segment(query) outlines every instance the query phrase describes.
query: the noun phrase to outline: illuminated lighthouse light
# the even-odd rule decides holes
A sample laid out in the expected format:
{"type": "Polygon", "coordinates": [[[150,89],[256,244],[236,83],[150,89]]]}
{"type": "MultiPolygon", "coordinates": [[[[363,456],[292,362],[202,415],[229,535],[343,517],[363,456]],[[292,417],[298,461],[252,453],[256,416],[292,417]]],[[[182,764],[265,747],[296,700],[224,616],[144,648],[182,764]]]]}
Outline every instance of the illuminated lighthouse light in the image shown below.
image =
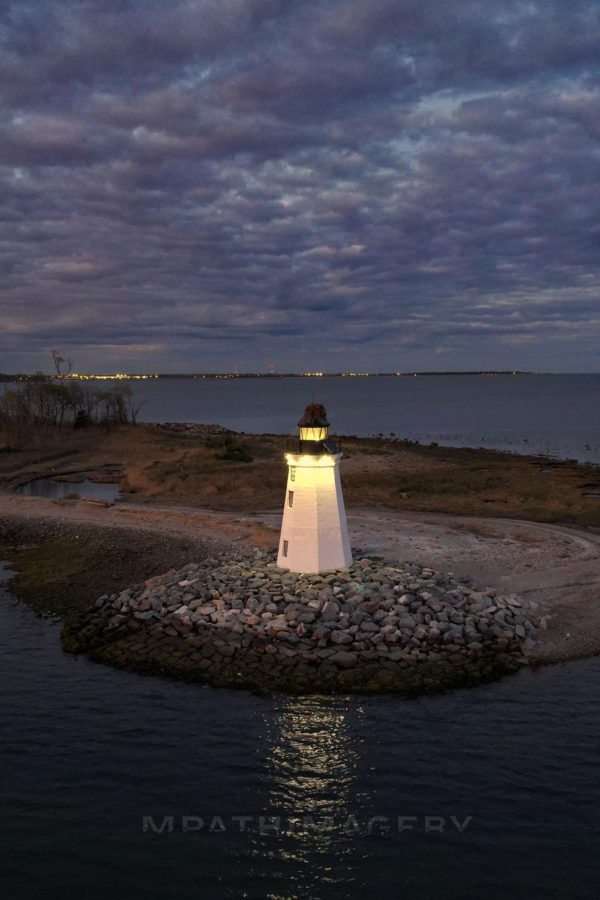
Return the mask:
{"type": "Polygon", "coordinates": [[[342,454],[338,445],[329,439],[326,410],[319,404],[311,404],[306,409],[300,422],[297,451],[286,453],[288,475],[277,564],[282,568],[297,572],[315,573],[350,566],[352,561],[339,469],[342,454]]]}

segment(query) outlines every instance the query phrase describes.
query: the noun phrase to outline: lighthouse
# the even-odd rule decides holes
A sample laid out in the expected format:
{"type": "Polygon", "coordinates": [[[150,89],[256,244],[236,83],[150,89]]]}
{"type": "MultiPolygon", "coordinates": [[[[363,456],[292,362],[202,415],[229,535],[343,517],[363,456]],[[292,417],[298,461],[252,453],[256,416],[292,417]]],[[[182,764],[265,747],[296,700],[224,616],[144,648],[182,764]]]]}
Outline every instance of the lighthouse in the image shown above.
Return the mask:
{"type": "Polygon", "coordinates": [[[307,407],[299,423],[299,436],[292,452],[286,453],[288,475],[277,563],[279,567],[296,572],[315,573],[350,566],[352,561],[340,476],[341,450],[338,443],[329,438],[327,414],[323,405],[313,403],[307,407]]]}

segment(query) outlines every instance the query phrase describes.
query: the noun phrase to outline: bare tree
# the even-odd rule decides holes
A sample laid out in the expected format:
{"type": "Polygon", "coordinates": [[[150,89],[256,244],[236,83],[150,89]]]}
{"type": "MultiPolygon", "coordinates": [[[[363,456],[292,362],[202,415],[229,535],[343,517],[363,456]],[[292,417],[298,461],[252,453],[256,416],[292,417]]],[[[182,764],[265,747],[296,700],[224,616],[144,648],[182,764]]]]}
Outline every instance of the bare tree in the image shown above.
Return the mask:
{"type": "Polygon", "coordinates": [[[51,352],[57,376],[63,378],[72,372],[72,360],[69,358],[65,359],[56,349],[51,349],[51,352]],[[64,365],[65,370],[62,369],[64,365]]]}
{"type": "Polygon", "coordinates": [[[89,384],[82,385],[73,379],[65,379],[64,360],[57,352],[53,351],[59,382],[41,373],[36,373],[18,386],[0,395],[0,444],[20,449],[48,446],[59,441],[65,427],[78,428],[90,425],[104,425],[107,431],[111,425],[135,425],[142,404],[134,400],[131,385],[121,382],[115,382],[100,390],[89,384]]]}

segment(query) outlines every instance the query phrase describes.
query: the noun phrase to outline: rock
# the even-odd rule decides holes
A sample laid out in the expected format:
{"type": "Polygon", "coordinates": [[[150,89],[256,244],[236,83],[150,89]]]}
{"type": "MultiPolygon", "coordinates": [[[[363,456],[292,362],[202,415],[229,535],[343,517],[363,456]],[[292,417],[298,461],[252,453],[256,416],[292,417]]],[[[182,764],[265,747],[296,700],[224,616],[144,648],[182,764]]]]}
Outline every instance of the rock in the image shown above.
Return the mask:
{"type": "Polygon", "coordinates": [[[330,660],[337,665],[345,669],[355,667],[358,661],[358,656],[356,653],[344,650],[339,650],[330,656],[330,660]]]}
{"type": "Polygon", "coordinates": [[[379,609],[380,605],[379,600],[372,599],[364,601],[360,606],[360,609],[369,614],[373,614],[379,609]]]}
{"type": "Polygon", "coordinates": [[[189,609],[187,605],[182,605],[174,611],[174,615],[176,615],[180,617],[185,616],[189,613],[189,609]]]}
{"type": "Polygon", "coordinates": [[[322,648],[324,649],[319,649],[315,651],[314,656],[319,659],[325,659],[330,657],[338,651],[334,648],[322,648]]]}
{"type": "Polygon", "coordinates": [[[328,639],[332,630],[323,625],[319,625],[313,629],[312,633],[314,638],[318,640],[328,639]]]}
{"type": "Polygon", "coordinates": [[[500,597],[493,589],[475,590],[471,583],[415,564],[390,565],[376,558],[358,558],[349,570],[316,575],[300,575],[276,569],[271,553],[261,552],[249,564],[242,554],[230,563],[215,559],[173,571],[116,595],[99,597],[74,631],[65,634],[65,644],[75,650],[89,647],[109,662],[112,645],[117,664],[158,665],[158,671],[173,671],[203,680],[263,687],[321,690],[346,688],[417,690],[451,686],[460,682],[466,670],[472,682],[526,665],[535,651],[537,627],[544,628],[549,618],[534,613],[514,596],[500,597]]]}
{"type": "Polygon", "coordinates": [[[158,617],[158,613],[153,610],[144,610],[142,611],[137,611],[133,613],[135,619],[141,621],[147,621],[158,617]]]}
{"type": "Polygon", "coordinates": [[[352,635],[348,634],[347,632],[335,630],[331,632],[330,638],[333,643],[340,644],[345,644],[352,643],[353,639],[352,635]]]}
{"type": "Polygon", "coordinates": [[[339,613],[340,609],[338,603],[332,600],[328,600],[323,606],[321,612],[323,619],[331,619],[335,620],[339,613]]]}

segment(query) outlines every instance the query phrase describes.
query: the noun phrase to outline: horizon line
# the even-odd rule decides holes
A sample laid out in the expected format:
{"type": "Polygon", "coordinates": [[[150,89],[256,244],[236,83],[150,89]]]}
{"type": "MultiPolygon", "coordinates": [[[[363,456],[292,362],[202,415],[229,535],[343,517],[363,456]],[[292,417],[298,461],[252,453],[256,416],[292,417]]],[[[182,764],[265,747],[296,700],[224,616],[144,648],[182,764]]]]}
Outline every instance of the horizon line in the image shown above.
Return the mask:
{"type": "Polygon", "coordinates": [[[0,373],[0,381],[16,381],[24,379],[32,379],[38,376],[55,380],[123,380],[132,379],[146,380],[176,378],[185,379],[293,378],[374,377],[405,377],[459,375],[492,376],[502,375],[515,376],[565,375],[598,375],[600,372],[552,372],[540,370],[501,369],[496,370],[471,369],[467,370],[404,370],[373,372],[369,371],[297,372],[155,372],[123,372],[103,373],[81,372],[56,373],[34,372],[0,373]]]}

